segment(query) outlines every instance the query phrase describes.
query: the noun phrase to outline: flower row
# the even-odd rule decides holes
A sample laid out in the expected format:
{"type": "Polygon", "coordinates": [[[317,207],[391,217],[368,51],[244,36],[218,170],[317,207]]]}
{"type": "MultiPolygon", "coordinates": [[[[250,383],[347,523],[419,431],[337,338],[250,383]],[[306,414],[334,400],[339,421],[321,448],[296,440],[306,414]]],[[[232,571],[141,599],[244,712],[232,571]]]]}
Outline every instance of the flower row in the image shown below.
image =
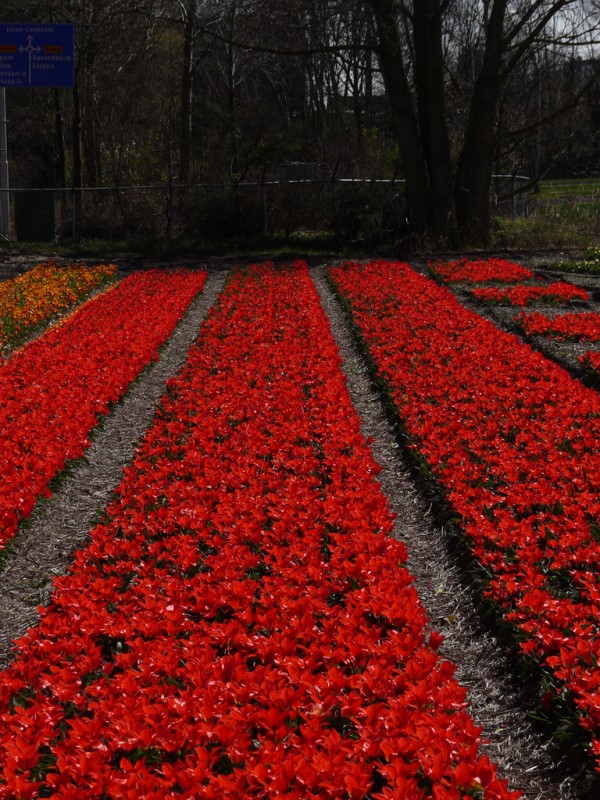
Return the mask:
{"type": "Polygon", "coordinates": [[[417,450],[432,469],[489,579],[486,592],[504,611],[507,619],[520,629],[521,648],[545,668],[558,693],[573,696],[581,723],[591,731],[594,752],[600,762],[600,676],[598,642],[600,606],[597,572],[600,554],[600,398],[524,343],[462,307],[450,292],[402,265],[380,262],[362,266],[352,264],[333,270],[333,277],[351,304],[355,319],[417,450]]]}
{"type": "MultiPolygon", "coordinates": [[[[515,321],[524,332],[529,335],[537,335],[552,336],[562,340],[572,340],[594,342],[600,342],[600,315],[596,312],[587,312],[567,314],[553,318],[537,312],[519,315],[515,321]]],[[[600,372],[600,352],[592,350],[578,357],[579,363],[586,369],[593,371],[600,372]]]]}
{"type": "Polygon", "coordinates": [[[493,287],[473,288],[472,293],[475,298],[487,303],[517,306],[525,306],[540,302],[561,305],[567,304],[573,300],[589,300],[591,295],[584,289],[561,281],[557,281],[544,286],[536,286],[524,285],[501,289],[493,287]]]}
{"type": "Polygon", "coordinates": [[[53,316],[70,308],[90,291],[112,280],[116,275],[116,267],[112,265],[103,265],[88,267],[82,264],[72,266],[58,267],[53,260],[38,265],[21,276],[0,283],[0,354],[21,339],[30,331],[37,326],[48,321],[53,316]]]}
{"type": "Polygon", "coordinates": [[[97,422],[122,395],[130,383],[157,354],[157,350],[171,333],[193,297],[202,289],[206,275],[202,273],[149,271],[131,276],[107,292],[88,302],[76,312],[0,364],[0,439],[0,547],[13,536],[20,520],[27,517],[41,494],[48,494],[48,483],[64,466],[67,461],[81,456],[89,444],[88,435],[97,422]]]}
{"type": "Polygon", "coordinates": [[[474,283],[497,282],[509,283],[524,280],[533,279],[534,275],[531,271],[513,262],[503,259],[494,258],[483,260],[472,260],[465,258],[450,262],[432,262],[428,264],[428,268],[433,276],[444,283],[474,283]]]}
{"type": "Polygon", "coordinates": [[[528,335],[534,335],[553,336],[563,340],[568,339],[594,342],[600,340],[600,314],[596,312],[570,313],[553,317],[537,312],[532,312],[528,314],[520,314],[515,321],[528,335]]]}
{"type": "Polygon", "coordinates": [[[439,635],[426,633],[424,613],[405,567],[405,545],[389,537],[393,519],[376,480],[377,469],[348,396],[338,354],[305,264],[276,270],[267,264],[238,271],[208,318],[182,372],[171,380],[158,414],[126,472],[105,520],[92,531],[90,546],[78,553],[70,573],[60,580],[39,625],[19,642],[17,657],[0,681],[0,798],[122,799],[195,798],[389,798],[457,800],[464,797],[513,798],[486,758],[477,754],[479,731],[465,711],[465,694],[452,677],[453,667],[438,656],[439,635]]]}
{"type": "Polygon", "coordinates": [[[600,351],[590,351],[580,357],[580,361],[584,368],[594,371],[600,374],[600,351]]]}

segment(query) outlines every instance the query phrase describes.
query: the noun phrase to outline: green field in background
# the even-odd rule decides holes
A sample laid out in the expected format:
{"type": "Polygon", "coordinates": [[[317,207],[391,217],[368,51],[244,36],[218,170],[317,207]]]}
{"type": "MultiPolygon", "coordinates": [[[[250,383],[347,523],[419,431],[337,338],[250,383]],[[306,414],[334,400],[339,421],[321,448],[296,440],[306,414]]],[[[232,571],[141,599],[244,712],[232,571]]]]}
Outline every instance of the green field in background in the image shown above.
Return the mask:
{"type": "Polygon", "coordinates": [[[594,194],[600,195],[600,177],[591,177],[587,178],[571,178],[540,181],[540,192],[533,195],[541,199],[548,199],[566,197],[589,197],[594,194]]]}

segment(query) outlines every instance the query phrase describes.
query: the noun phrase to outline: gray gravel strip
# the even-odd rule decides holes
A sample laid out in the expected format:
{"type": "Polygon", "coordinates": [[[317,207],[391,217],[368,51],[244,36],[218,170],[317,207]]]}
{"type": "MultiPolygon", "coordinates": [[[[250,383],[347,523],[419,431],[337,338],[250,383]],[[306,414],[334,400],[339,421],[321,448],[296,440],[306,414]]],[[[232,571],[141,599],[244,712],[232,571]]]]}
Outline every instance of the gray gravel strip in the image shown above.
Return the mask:
{"type": "Polygon", "coordinates": [[[417,590],[431,621],[431,626],[445,636],[441,654],[456,665],[456,677],[468,690],[469,710],[476,722],[483,727],[483,738],[488,741],[481,748],[499,768],[499,773],[508,780],[511,788],[521,790],[524,797],[533,800],[580,800],[586,796],[586,775],[570,775],[567,763],[557,763],[551,751],[552,743],[533,730],[511,672],[510,662],[496,640],[488,632],[482,632],[479,617],[470,587],[466,585],[449,536],[431,520],[429,504],[416,488],[378,394],[372,386],[365,363],[355,344],[350,325],[326,279],[323,268],[314,268],[312,273],[343,361],[348,387],[353,403],[361,418],[363,435],[373,438],[372,451],[382,469],[379,480],[396,516],[394,535],[405,543],[409,551],[408,568],[414,577],[417,590]]]}
{"type": "Polygon", "coordinates": [[[84,458],[75,463],[51,498],[39,502],[30,518],[25,522],[10,544],[4,570],[0,575],[0,668],[6,667],[10,661],[13,641],[38,621],[37,607],[49,601],[54,578],[66,573],[74,552],[83,545],[101,510],[105,508],[121,478],[123,468],[133,457],[135,445],[151,423],[158,400],[164,393],[167,379],[178,371],[185,361],[188,350],[198,336],[199,327],[224,286],[226,273],[209,273],[203,292],[194,299],[172,335],[162,348],[158,362],[151,364],[132,385],[124,397],[93,433],[93,441],[84,458]]]}
{"type": "Polygon", "coordinates": [[[600,274],[595,273],[577,272],[560,271],[549,269],[542,270],[547,276],[553,280],[561,280],[593,290],[600,290],[600,274]]]}

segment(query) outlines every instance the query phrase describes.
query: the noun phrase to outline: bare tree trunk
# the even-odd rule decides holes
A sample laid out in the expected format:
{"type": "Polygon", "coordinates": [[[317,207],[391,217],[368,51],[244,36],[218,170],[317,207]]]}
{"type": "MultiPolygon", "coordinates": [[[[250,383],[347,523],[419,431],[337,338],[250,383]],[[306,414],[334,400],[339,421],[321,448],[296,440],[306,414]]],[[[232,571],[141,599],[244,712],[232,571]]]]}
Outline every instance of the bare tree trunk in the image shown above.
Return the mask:
{"type": "Polygon", "coordinates": [[[502,42],[507,0],[495,0],[491,9],[486,35],[485,50],[482,67],[474,86],[464,141],[459,160],[455,185],[455,195],[458,223],[463,242],[486,242],[489,235],[490,221],[490,190],[494,159],[496,118],[502,82],[502,42]]]}
{"type": "Polygon", "coordinates": [[[240,175],[239,142],[239,137],[237,109],[236,84],[237,80],[236,49],[234,45],[237,8],[235,3],[231,6],[229,32],[230,42],[227,47],[227,78],[230,148],[230,174],[233,186],[233,200],[235,208],[235,226],[237,235],[241,235],[242,219],[240,189],[239,185],[240,175]]]}
{"type": "MultiPolygon", "coordinates": [[[[239,160],[239,134],[237,114],[237,108],[236,85],[237,79],[236,50],[233,44],[227,45],[227,78],[228,100],[229,123],[230,143],[230,173],[234,180],[238,179],[240,167],[239,160]]],[[[232,43],[235,37],[235,26],[237,9],[235,4],[231,7],[230,17],[229,36],[232,43]]]]}
{"type": "Polygon", "coordinates": [[[97,169],[96,148],[95,137],[96,139],[95,123],[96,115],[95,111],[94,82],[95,60],[94,45],[90,37],[82,53],[82,68],[79,72],[83,77],[80,87],[81,123],[81,139],[85,165],[86,185],[95,186],[99,185],[99,178],[97,169]]]}
{"type": "MultiPolygon", "coordinates": [[[[369,127],[373,124],[373,52],[368,48],[365,53],[365,104],[367,123],[369,127]]],[[[372,18],[368,16],[367,20],[366,41],[370,44],[374,37],[372,18]]]]}
{"type": "Polygon", "coordinates": [[[61,226],[64,220],[66,207],[66,194],[64,190],[67,186],[66,171],[66,159],[63,118],[62,114],[59,89],[53,89],[53,95],[55,126],[55,139],[56,143],[55,156],[55,161],[56,183],[57,187],[63,191],[58,192],[59,225],[61,226]]]}
{"type": "Polygon", "coordinates": [[[81,143],[81,114],[80,99],[77,76],[76,76],[73,91],[73,110],[72,133],[72,175],[73,197],[73,213],[77,218],[81,217],[83,207],[82,198],[82,193],[76,190],[82,187],[83,181],[83,173],[81,143]]]}
{"type": "Polygon", "coordinates": [[[399,145],[404,168],[407,209],[409,224],[419,234],[425,233],[428,227],[429,185],[427,170],[416,117],[405,67],[401,43],[392,0],[368,0],[374,14],[378,37],[380,65],[391,110],[393,127],[399,145]]]}
{"type": "Polygon", "coordinates": [[[56,182],[58,187],[62,189],[66,188],[66,159],[65,148],[63,119],[60,100],[60,89],[53,89],[53,96],[55,116],[55,125],[56,157],[55,161],[56,169],[56,182]]]}
{"type": "Polygon", "coordinates": [[[414,6],[414,43],[419,124],[422,144],[429,174],[431,193],[430,219],[434,233],[454,244],[457,240],[453,189],[452,166],[447,122],[444,81],[445,77],[442,43],[442,13],[440,0],[419,0],[414,6]]]}
{"type": "Polygon", "coordinates": [[[183,23],[184,27],[183,69],[182,73],[181,94],[180,139],[180,166],[179,175],[181,183],[189,183],[191,175],[192,112],[193,72],[193,53],[195,29],[196,0],[188,0],[186,5],[183,23]]]}

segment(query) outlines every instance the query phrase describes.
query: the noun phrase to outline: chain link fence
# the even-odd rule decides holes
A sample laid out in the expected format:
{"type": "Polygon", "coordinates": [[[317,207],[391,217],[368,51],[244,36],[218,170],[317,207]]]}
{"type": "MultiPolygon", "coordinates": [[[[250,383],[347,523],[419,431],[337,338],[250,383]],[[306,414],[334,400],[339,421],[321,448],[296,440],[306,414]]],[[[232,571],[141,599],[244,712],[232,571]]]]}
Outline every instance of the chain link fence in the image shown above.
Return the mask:
{"type": "Polygon", "coordinates": [[[288,237],[298,232],[323,233],[350,239],[382,238],[402,229],[405,224],[405,209],[401,182],[378,180],[343,179],[334,180],[300,179],[250,182],[234,184],[212,183],[105,187],[99,188],[10,190],[13,219],[12,229],[17,239],[30,241],[54,239],[188,238],[206,240],[276,236],[288,237]]]}
{"type": "MultiPolygon", "coordinates": [[[[101,239],[189,239],[201,241],[262,238],[270,236],[287,238],[300,234],[319,236],[326,235],[349,241],[382,242],[407,233],[408,229],[403,180],[344,178],[333,173],[330,177],[268,178],[264,172],[261,180],[235,183],[158,184],[60,189],[10,189],[13,237],[22,241],[101,239]]],[[[494,176],[491,200],[494,212],[506,216],[528,215],[528,196],[519,188],[529,179],[522,176],[494,176]]]]}
{"type": "Polygon", "coordinates": [[[505,217],[527,217],[529,213],[529,191],[531,187],[531,181],[529,177],[515,174],[505,175],[492,175],[491,198],[492,213],[505,217]]]}

